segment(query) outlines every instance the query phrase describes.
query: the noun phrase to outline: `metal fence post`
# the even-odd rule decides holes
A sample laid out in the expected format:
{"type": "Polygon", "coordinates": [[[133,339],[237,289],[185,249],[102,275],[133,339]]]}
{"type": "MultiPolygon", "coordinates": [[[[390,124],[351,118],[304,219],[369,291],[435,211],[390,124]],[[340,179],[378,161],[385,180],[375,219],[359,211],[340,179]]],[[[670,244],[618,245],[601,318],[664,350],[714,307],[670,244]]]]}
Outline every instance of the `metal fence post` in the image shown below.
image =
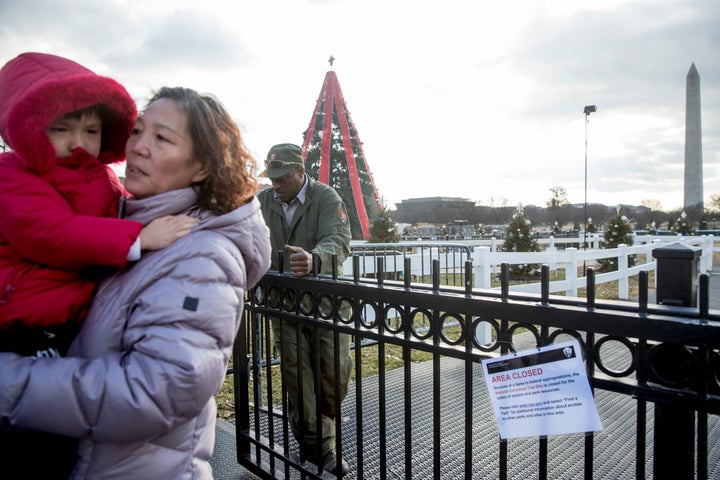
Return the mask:
{"type": "Polygon", "coordinates": [[[653,249],[652,254],[657,263],[657,304],[692,307],[697,307],[697,293],[698,259],[702,252],[700,248],[690,247],[682,243],[675,243],[653,249]]]}
{"type": "MultiPolygon", "coordinates": [[[[695,434],[695,411],[687,407],[667,402],[655,402],[654,429],[654,478],[661,480],[666,479],[693,478],[695,473],[694,456],[695,434]]],[[[697,297],[698,258],[702,250],[679,243],[675,243],[670,245],[653,249],[652,254],[657,261],[657,282],[656,303],[674,306],[697,307],[697,297]]]]}

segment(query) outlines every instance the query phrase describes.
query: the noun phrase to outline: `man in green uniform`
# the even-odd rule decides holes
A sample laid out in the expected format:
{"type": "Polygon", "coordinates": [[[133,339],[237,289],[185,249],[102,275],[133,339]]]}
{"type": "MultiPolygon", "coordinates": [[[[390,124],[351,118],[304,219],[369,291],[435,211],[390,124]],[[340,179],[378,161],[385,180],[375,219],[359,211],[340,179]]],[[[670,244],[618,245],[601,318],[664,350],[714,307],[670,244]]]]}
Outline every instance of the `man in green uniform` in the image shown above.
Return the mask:
{"type": "MultiPolygon", "coordinates": [[[[318,182],[305,175],[300,146],[285,143],[276,145],[270,149],[265,163],[266,169],[261,175],[271,178],[272,187],[259,193],[263,214],[269,229],[273,249],[272,268],[277,269],[279,265],[278,250],[284,250],[284,268],[297,277],[312,273],[312,252],[316,252],[320,262],[319,273],[332,273],[331,255],[336,254],[340,266],[350,253],[349,245],[351,236],[346,209],[340,197],[332,187],[318,182]]],[[[273,317],[272,322],[275,346],[281,352],[283,381],[288,391],[290,421],[294,435],[307,459],[340,477],[348,471],[347,461],[341,460],[342,472],[336,472],[337,464],[335,434],[335,419],[339,413],[336,409],[335,384],[339,385],[340,395],[338,402],[342,402],[347,392],[351,368],[348,334],[339,334],[339,372],[334,369],[334,348],[333,331],[326,329],[318,329],[320,349],[315,353],[314,342],[315,328],[301,324],[299,340],[295,322],[285,321],[281,335],[281,320],[273,317]],[[322,397],[316,398],[315,377],[316,353],[319,357],[322,397]],[[322,444],[317,444],[316,402],[320,402],[321,416],[322,444]],[[299,394],[302,383],[302,413],[304,418],[300,419],[299,394]],[[298,349],[302,356],[299,365],[297,359],[298,349]]]]}

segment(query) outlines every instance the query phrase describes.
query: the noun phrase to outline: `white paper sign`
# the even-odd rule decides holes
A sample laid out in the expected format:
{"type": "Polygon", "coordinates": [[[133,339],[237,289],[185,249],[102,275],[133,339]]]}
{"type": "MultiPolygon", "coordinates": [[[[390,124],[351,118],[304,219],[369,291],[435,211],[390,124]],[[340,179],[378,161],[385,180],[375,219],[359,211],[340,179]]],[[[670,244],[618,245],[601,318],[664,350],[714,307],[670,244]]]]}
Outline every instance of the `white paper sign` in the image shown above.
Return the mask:
{"type": "Polygon", "coordinates": [[[482,364],[487,387],[493,406],[501,439],[534,436],[597,431],[603,430],[582,359],[582,351],[577,340],[573,340],[535,349],[483,360],[482,364]]]}

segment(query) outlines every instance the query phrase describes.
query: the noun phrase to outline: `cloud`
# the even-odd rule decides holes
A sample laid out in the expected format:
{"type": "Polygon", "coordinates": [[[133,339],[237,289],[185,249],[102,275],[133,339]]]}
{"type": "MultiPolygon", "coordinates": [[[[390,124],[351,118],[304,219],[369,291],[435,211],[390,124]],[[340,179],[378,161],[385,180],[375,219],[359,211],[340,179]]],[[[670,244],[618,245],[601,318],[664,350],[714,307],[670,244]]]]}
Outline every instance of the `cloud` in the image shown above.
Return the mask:
{"type": "Polygon", "coordinates": [[[252,57],[242,42],[241,36],[220,23],[209,13],[200,11],[178,10],[167,15],[133,20],[129,23],[128,27],[132,35],[124,39],[127,47],[120,49],[114,49],[112,53],[104,57],[120,67],[136,68],[140,66],[157,71],[177,70],[219,70],[252,64],[252,57]]]}
{"type": "Polygon", "coordinates": [[[588,148],[588,199],[609,204],[638,202],[644,198],[660,198],[668,209],[682,203],[685,103],[685,76],[693,61],[701,74],[704,173],[706,197],[720,189],[720,3],[703,0],[606,0],[597,3],[572,0],[520,0],[487,7],[472,0],[451,0],[447,2],[396,0],[379,1],[279,0],[271,2],[120,0],[0,0],[0,60],[6,61],[25,50],[39,50],[67,56],[102,74],[117,78],[142,103],[148,92],[162,85],[181,85],[216,94],[242,126],[249,146],[261,159],[270,145],[282,141],[301,142],[332,54],[336,57],[334,66],[378,189],[389,204],[418,196],[458,196],[478,200],[505,197],[512,204],[545,204],[552,186],[565,186],[570,202],[582,201],[583,191],[585,105],[596,104],[599,110],[590,116],[588,148]]]}
{"type": "Polygon", "coordinates": [[[684,77],[693,61],[706,60],[701,67],[709,77],[718,78],[718,62],[713,60],[720,40],[717,26],[720,22],[720,8],[707,2],[651,2],[628,3],[622,10],[583,10],[562,20],[536,20],[523,35],[523,42],[513,65],[517,70],[536,79],[534,94],[536,101],[531,113],[545,116],[549,113],[561,114],[577,110],[577,99],[584,96],[586,104],[603,100],[603,106],[614,105],[639,109],[660,109],[680,103],[676,99],[684,99],[684,77]],[[679,92],[675,97],[660,94],[669,91],[679,92]]]}

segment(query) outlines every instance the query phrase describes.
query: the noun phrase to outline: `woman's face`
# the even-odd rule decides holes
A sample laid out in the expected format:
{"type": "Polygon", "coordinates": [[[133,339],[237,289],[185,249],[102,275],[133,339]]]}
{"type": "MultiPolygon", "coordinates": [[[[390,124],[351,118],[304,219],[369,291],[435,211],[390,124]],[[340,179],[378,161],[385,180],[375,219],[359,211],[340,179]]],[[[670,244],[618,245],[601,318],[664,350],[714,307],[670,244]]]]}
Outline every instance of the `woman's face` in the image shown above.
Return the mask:
{"type": "Polygon", "coordinates": [[[161,97],[150,105],[136,122],[126,146],[126,170],[125,187],[135,198],[145,198],[188,186],[204,179],[207,175],[199,161],[195,159],[193,152],[193,142],[188,128],[186,115],[174,100],[161,97]]]}

